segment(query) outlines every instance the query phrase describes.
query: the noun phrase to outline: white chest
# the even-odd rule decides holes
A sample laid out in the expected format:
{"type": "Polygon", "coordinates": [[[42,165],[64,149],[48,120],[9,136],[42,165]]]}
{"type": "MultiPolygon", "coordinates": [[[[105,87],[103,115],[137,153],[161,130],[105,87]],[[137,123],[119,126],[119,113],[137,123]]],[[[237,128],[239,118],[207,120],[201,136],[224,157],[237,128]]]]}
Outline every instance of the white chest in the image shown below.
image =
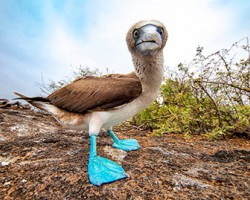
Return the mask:
{"type": "Polygon", "coordinates": [[[97,117],[101,118],[102,124],[102,128],[107,129],[124,121],[132,117],[147,107],[153,102],[156,97],[156,95],[151,95],[150,97],[146,96],[142,96],[129,103],[122,106],[116,109],[104,112],[100,112],[96,113],[93,114],[93,117],[97,117]]]}

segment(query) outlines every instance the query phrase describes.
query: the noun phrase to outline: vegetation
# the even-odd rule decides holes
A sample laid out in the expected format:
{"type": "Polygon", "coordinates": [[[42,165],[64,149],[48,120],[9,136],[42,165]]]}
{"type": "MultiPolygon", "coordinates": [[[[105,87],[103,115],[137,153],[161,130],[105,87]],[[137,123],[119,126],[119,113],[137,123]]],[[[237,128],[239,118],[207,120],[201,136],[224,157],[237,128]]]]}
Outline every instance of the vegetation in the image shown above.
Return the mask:
{"type": "MultiPolygon", "coordinates": [[[[208,55],[203,55],[204,47],[198,47],[194,58],[190,63],[186,64],[180,63],[177,71],[173,72],[166,70],[166,74],[157,100],[149,107],[134,117],[130,122],[138,127],[149,130],[154,135],[161,135],[165,133],[183,133],[188,137],[192,134],[203,134],[213,139],[227,135],[234,134],[250,137],[250,52],[248,38],[245,38],[233,44],[229,49],[223,49],[212,54],[208,55]],[[243,55],[245,58],[247,54],[248,59],[240,59],[243,55]]],[[[74,78],[84,77],[88,75],[102,75],[98,69],[93,70],[87,67],[80,67],[74,74],[74,78]]],[[[42,85],[41,90],[46,93],[51,92],[65,85],[68,81],[61,81],[57,82],[51,81],[48,86],[42,85]]]]}
{"type": "Polygon", "coordinates": [[[179,63],[178,67],[178,71],[174,73],[167,70],[166,77],[162,86],[158,99],[148,108],[133,118],[133,123],[138,125],[143,124],[144,128],[148,128],[152,131],[154,135],[160,135],[166,133],[182,133],[188,136],[191,134],[204,134],[212,139],[231,134],[243,135],[250,136],[250,59],[248,37],[235,43],[228,49],[224,49],[207,56],[204,55],[202,46],[197,48],[197,52],[193,60],[188,64],[179,63]],[[238,59],[236,58],[245,55],[244,52],[249,56],[247,60],[238,59]],[[246,41],[247,45],[242,44],[246,41]]]}

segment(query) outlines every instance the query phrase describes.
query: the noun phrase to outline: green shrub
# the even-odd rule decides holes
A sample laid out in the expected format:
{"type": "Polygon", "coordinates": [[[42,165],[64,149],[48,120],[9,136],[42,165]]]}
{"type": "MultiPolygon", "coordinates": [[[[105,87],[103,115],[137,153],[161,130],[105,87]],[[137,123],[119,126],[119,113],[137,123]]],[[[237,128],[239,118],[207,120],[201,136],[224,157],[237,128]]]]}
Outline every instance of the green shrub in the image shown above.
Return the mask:
{"type": "Polygon", "coordinates": [[[236,133],[241,135],[245,134],[250,138],[250,57],[246,60],[241,59],[237,61],[230,57],[232,50],[234,55],[241,50],[249,52],[249,45],[239,45],[244,39],[234,44],[231,48],[222,50],[207,56],[202,54],[203,48],[198,47],[196,56],[189,65],[179,64],[177,73],[173,73],[167,71],[169,75],[163,82],[158,99],[149,107],[134,117],[132,122],[138,125],[143,124],[152,131],[153,135],[160,135],[166,133],[182,133],[186,135],[195,134],[204,134],[210,139],[215,139],[227,135],[236,133]]]}

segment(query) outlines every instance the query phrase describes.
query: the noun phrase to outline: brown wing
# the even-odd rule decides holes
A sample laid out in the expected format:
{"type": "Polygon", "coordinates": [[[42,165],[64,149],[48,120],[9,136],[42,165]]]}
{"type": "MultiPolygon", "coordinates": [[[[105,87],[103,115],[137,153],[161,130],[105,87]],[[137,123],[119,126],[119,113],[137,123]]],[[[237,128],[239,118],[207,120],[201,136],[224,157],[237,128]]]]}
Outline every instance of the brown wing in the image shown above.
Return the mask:
{"type": "Polygon", "coordinates": [[[88,77],[81,79],[79,79],[71,83],[49,95],[48,98],[52,104],[60,108],[73,112],[83,113],[87,111],[94,110],[101,110],[110,109],[130,102],[136,98],[140,95],[142,91],[142,87],[140,82],[138,78],[129,76],[128,77],[124,76],[120,77],[114,76],[104,76],[102,77],[88,77]]]}

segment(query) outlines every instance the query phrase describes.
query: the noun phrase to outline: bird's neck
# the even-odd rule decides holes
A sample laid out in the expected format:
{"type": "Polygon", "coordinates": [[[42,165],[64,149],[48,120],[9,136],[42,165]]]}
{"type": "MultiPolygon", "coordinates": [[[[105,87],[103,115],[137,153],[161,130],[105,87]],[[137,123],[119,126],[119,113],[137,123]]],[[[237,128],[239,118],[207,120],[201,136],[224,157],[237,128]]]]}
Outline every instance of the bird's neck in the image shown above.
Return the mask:
{"type": "Polygon", "coordinates": [[[162,82],[164,73],[164,67],[163,69],[164,62],[163,53],[161,52],[159,53],[153,57],[147,57],[146,60],[144,56],[144,58],[133,57],[133,61],[135,68],[135,72],[142,84],[143,92],[148,93],[153,93],[157,94],[162,82]]]}

